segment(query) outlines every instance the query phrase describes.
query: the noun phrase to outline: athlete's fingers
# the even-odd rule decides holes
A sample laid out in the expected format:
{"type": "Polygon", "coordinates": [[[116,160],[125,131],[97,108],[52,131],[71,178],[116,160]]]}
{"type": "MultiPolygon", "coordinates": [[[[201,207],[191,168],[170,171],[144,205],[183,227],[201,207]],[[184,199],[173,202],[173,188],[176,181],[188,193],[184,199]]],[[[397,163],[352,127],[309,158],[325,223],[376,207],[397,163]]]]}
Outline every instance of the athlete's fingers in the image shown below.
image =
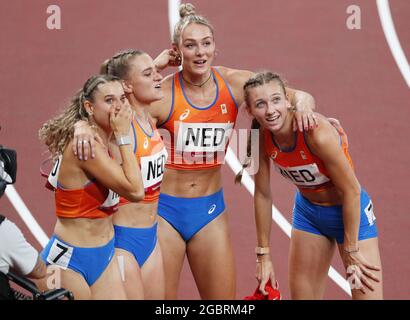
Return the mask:
{"type": "Polygon", "coordinates": [[[376,271],[380,271],[381,270],[380,266],[372,265],[371,266],[368,262],[364,261],[362,262],[365,267],[372,270],[376,271]]]}
{"type": "Polygon", "coordinates": [[[268,293],[265,289],[266,284],[268,279],[266,277],[262,277],[262,280],[260,281],[259,290],[263,295],[267,295],[268,293]]]}
{"type": "Polygon", "coordinates": [[[277,289],[278,289],[278,283],[277,283],[275,275],[273,273],[270,275],[270,279],[272,287],[272,288],[277,289]]]}
{"type": "Polygon", "coordinates": [[[96,140],[96,138],[94,138],[94,139],[92,138],[89,140],[91,152],[91,158],[94,159],[95,157],[96,140]]]}
{"type": "Polygon", "coordinates": [[[78,154],[77,150],[78,142],[78,137],[75,135],[74,134],[72,146],[72,150],[75,156],[76,155],[78,154]]]}
{"type": "Polygon", "coordinates": [[[77,140],[76,147],[78,159],[81,160],[83,159],[83,155],[82,140],[80,136],[77,140]]]}
{"type": "Polygon", "coordinates": [[[84,161],[88,160],[88,156],[90,151],[90,140],[86,139],[85,138],[82,142],[83,148],[83,155],[84,161]]]}
{"type": "Polygon", "coordinates": [[[310,129],[314,129],[314,128],[318,127],[318,121],[316,116],[313,112],[308,115],[309,119],[309,125],[310,129]]]}
{"type": "Polygon", "coordinates": [[[363,283],[366,287],[372,291],[374,291],[374,287],[373,287],[368,279],[364,276],[363,275],[360,279],[361,283],[363,283]]]}
{"type": "Polygon", "coordinates": [[[303,129],[306,131],[310,130],[309,129],[309,119],[307,115],[308,114],[303,114],[302,117],[303,125],[303,129]]]}
{"type": "Polygon", "coordinates": [[[375,275],[371,272],[370,272],[364,267],[360,266],[361,272],[367,277],[377,282],[380,282],[380,279],[375,275]]]}
{"type": "Polygon", "coordinates": [[[301,133],[303,130],[303,121],[302,116],[300,112],[296,111],[295,114],[296,121],[297,125],[297,127],[301,133]]]}

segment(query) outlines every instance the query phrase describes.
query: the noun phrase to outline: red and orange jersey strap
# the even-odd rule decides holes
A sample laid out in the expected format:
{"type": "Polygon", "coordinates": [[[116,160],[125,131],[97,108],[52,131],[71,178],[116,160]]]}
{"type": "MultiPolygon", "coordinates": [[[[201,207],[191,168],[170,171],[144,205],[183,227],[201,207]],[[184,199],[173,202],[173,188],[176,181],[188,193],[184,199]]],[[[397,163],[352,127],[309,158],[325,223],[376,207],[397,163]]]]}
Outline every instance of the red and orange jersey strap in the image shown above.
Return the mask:
{"type": "MultiPolygon", "coordinates": [[[[289,149],[280,149],[276,143],[272,134],[269,130],[265,130],[265,147],[267,155],[272,159],[275,169],[285,178],[289,180],[297,186],[301,190],[309,192],[309,191],[316,192],[322,191],[328,188],[332,185],[328,172],[322,160],[311,152],[305,138],[305,133],[299,131],[295,132],[295,145],[289,149]]],[[[346,134],[339,132],[342,147],[346,157],[353,168],[353,165],[348,151],[346,134]]]]}
{"type": "MultiPolygon", "coordinates": [[[[160,191],[160,187],[162,180],[168,155],[160,134],[155,125],[151,120],[149,120],[150,130],[146,131],[140,124],[136,118],[134,118],[132,124],[135,143],[134,153],[140,165],[144,188],[145,196],[141,202],[154,202],[158,200],[160,191]]],[[[126,199],[121,198],[120,205],[129,203],[126,199]]]]}
{"type": "Polygon", "coordinates": [[[160,127],[168,130],[169,136],[163,137],[170,157],[166,167],[183,170],[191,170],[212,168],[218,166],[223,162],[231,134],[234,128],[238,111],[238,107],[231,91],[228,85],[222,77],[217,68],[212,68],[212,76],[216,86],[216,92],[215,97],[212,103],[205,107],[198,107],[193,104],[186,95],[182,78],[182,72],[176,73],[173,78],[172,91],[172,104],[170,113],[167,120],[160,127]]]}

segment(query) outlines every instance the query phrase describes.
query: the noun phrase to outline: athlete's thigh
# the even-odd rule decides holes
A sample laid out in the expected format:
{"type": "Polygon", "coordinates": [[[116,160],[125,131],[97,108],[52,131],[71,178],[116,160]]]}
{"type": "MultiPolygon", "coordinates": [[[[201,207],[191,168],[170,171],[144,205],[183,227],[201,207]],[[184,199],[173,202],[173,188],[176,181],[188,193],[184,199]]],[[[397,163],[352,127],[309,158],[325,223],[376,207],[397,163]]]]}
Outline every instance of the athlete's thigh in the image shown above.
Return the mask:
{"type": "MultiPolygon", "coordinates": [[[[369,264],[378,266],[382,268],[381,263],[380,253],[378,243],[378,238],[377,237],[373,238],[359,241],[359,245],[360,251],[363,256],[369,264]]],[[[366,288],[364,294],[359,290],[352,290],[352,298],[355,300],[374,300],[383,299],[383,288],[382,269],[380,271],[371,270],[372,273],[380,279],[380,282],[370,280],[371,283],[375,291],[372,291],[366,288]]],[[[343,246],[339,244],[339,252],[341,256],[343,251],[343,246]]],[[[347,268],[346,264],[344,268],[347,268]]]]}
{"type": "Polygon", "coordinates": [[[158,236],[162,253],[165,275],[165,289],[166,299],[176,299],[181,271],[182,270],[186,249],[186,244],[178,232],[165,220],[161,217],[158,217],[159,225],[158,236]]]}
{"type": "Polygon", "coordinates": [[[117,256],[115,254],[107,267],[95,283],[91,286],[92,298],[96,300],[123,300],[127,299],[127,297],[118,262],[117,256]]]}
{"type": "Polygon", "coordinates": [[[300,230],[292,229],[289,258],[289,280],[292,299],[319,299],[323,298],[329,267],[334,253],[335,245],[335,241],[326,237],[300,230]]]}
{"type": "Polygon", "coordinates": [[[146,300],[161,300],[165,299],[165,281],[164,268],[161,250],[159,241],[157,243],[153,251],[149,257],[142,266],[141,271],[144,288],[144,295],[146,300]]]}
{"type": "Polygon", "coordinates": [[[228,215],[225,211],[194,235],[187,245],[187,254],[192,272],[196,282],[202,299],[235,299],[235,264],[228,223],[228,215]]]}
{"type": "Polygon", "coordinates": [[[120,273],[121,279],[123,283],[128,299],[133,300],[140,300],[144,299],[144,291],[141,272],[138,263],[132,253],[122,249],[116,248],[115,253],[114,259],[116,259],[120,273]]]}
{"type": "Polygon", "coordinates": [[[86,281],[82,275],[70,269],[65,270],[57,266],[49,265],[47,268],[47,275],[41,283],[40,289],[44,291],[62,288],[66,289],[72,292],[74,296],[75,300],[91,300],[91,290],[86,281]]]}

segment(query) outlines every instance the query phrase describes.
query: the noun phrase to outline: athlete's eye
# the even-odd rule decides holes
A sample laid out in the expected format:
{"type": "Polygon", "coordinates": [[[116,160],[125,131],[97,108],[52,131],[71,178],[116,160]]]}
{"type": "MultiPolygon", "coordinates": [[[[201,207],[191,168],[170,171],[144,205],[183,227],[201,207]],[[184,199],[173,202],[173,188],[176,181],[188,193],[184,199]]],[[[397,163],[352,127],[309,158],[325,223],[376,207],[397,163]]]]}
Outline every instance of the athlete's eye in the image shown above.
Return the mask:
{"type": "Polygon", "coordinates": [[[280,97],[276,97],[272,99],[272,102],[275,104],[279,103],[281,100],[281,98],[280,97]]]}
{"type": "Polygon", "coordinates": [[[113,100],[113,98],[107,98],[105,101],[110,104],[112,104],[113,100]]]}
{"type": "Polygon", "coordinates": [[[256,105],[257,108],[262,108],[266,106],[266,103],[264,102],[260,102],[256,103],[256,105]]]}
{"type": "Polygon", "coordinates": [[[189,49],[193,48],[195,46],[193,44],[189,43],[190,44],[186,44],[185,47],[189,49]]]}

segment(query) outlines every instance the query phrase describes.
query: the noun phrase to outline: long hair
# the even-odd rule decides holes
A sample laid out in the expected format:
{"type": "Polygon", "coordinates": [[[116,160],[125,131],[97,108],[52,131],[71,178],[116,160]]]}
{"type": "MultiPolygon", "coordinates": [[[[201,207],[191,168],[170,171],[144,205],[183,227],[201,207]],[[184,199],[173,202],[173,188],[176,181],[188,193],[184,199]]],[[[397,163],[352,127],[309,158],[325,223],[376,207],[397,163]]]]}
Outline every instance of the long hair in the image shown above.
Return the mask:
{"type": "Polygon", "coordinates": [[[60,114],[44,123],[39,131],[39,137],[47,146],[53,158],[54,159],[64,152],[64,150],[67,145],[73,138],[75,123],[81,120],[90,121],[90,117],[84,107],[84,101],[94,102],[94,96],[97,89],[100,84],[116,81],[120,81],[118,78],[110,75],[95,75],[88,79],[82,88],[75,94],[67,108],[60,114]]]}

